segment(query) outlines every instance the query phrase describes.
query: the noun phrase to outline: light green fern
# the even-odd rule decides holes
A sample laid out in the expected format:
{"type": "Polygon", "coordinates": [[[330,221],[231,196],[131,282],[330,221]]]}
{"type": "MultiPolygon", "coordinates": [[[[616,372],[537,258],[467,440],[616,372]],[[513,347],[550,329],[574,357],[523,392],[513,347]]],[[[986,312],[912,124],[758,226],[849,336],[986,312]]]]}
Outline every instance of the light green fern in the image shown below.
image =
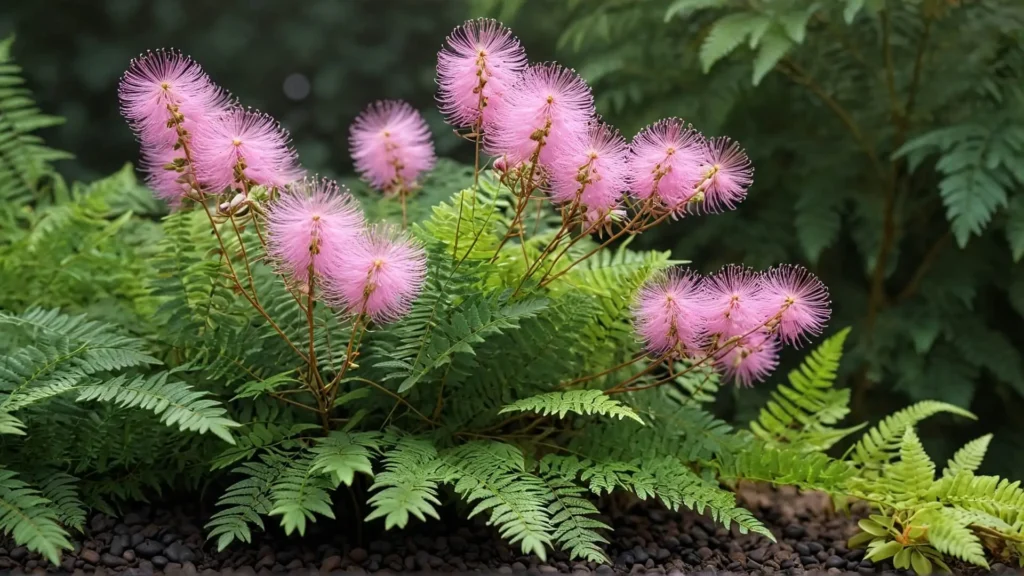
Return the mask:
{"type": "Polygon", "coordinates": [[[605,394],[600,390],[576,390],[571,391],[547,393],[520,400],[501,409],[498,413],[519,412],[535,412],[546,416],[556,414],[560,419],[570,412],[583,415],[601,415],[619,419],[628,418],[644,425],[643,420],[629,407],[605,394]]]}
{"type": "Polygon", "coordinates": [[[942,474],[945,477],[954,476],[961,472],[976,472],[981,465],[989,445],[993,437],[992,434],[987,434],[967,443],[958,450],[948,462],[942,474]]]}

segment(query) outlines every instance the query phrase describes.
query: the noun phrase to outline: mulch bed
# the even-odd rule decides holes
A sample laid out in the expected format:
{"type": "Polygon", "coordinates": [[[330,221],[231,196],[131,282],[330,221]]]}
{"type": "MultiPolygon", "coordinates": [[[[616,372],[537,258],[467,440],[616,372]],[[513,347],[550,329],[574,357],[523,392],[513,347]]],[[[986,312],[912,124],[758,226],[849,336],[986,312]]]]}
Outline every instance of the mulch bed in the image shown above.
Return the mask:
{"type": "MultiPolygon", "coordinates": [[[[863,560],[863,550],[848,550],[844,543],[856,530],[856,521],[865,511],[854,507],[853,517],[833,514],[827,496],[748,486],[739,494],[748,507],[770,527],[778,543],[758,535],[741,535],[715,525],[710,519],[688,512],[680,514],[651,503],[636,503],[603,519],[614,528],[606,550],[613,563],[609,566],[570,560],[564,553],[552,553],[545,563],[535,556],[525,556],[497,538],[495,531],[480,524],[454,521],[422,523],[405,531],[369,533],[377,528],[371,523],[361,528],[367,532],[363,538],[351,534],[354,523],[322,519],[308,530],[305,538],[288,538],[279,533],[255,534],[253,545],[237,544],[218,554],[203,538],[201,515],[177,509],[149,509],[145,507],[116,519],[98,513],[89,520],[85,535],[76,535],[74,553],[67,553],[58,567],[21,548],[0,540],[0,574],[120,574],[125,576],[233,574],[239,576],[345,574],[395,574],[413,572],[507,574],[571,573],[577,576],[624,574],[710,575],[741,574],[764,575],[908,573],[894,570],[888,561],[877,564],[863,560]]],[[[954,565],[957,574],[980,573],[976,569],[954,565]]],[[[1010,569],[996,563],[994,572],[1013,573],[1010,569]]]]}

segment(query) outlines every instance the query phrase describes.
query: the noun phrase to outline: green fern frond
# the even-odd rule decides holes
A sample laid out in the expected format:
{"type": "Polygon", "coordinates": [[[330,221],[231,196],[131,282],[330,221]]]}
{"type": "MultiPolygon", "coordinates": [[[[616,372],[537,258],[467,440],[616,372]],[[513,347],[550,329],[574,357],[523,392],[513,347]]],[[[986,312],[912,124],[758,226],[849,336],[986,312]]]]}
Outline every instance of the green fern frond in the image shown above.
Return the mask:
{"type": "Polygon", "coordinates": [[[851,329],[847,328],[826,340],[806,357],[800,367],[789,374],[789,386],[781,385],[771,393],[771,399],[760,412],[758,419],[750,424],[751,431],[770,446],[786,444],[796,449],[811,451],[824,451],[849,434],[862,428],[865,424],[843,429],[836,429],[832,426],[842,420],[849,412],[850,391],[834,389],[834,384],[845,341],[851,329]]]}
{"type": "Polygon", "coordinates": [[[269,514],[273,508],[272,489],[282,474],[287,460],[271,457],[264,457],[262,462],[246,462],[231,471],[245,477],[230,486],[218,500],[217,506],[223,508],[214,514],[206,525],[209,539],[217,538],[217,548],[222,551],[236,539],[249,544],[252,540],[249,524],[254,525],[263,530],[264,526],[261,516],[269,514]]]}
{"type": "Polygon", "coordinates": [[[958,514],[947,509],[939,509],[928,514],[920,521],[928,526],[927,538],[929,543],[938,551],[985,568],[989,568],[981,542],[976,534],[969,528],[967,519],[958,514]]]}
{"type": "Polygon", "coordinates": [[[571,391],[547,393],[520,400],[501,409],[498,413],[519,412],[535,412],[545,416],[554,414],[563,419],[568,412],[584,415],[592,415],[596,414],[620,419],[629,418],[643,425],[643,420],[629,407],[605,394],[600,390],[575,390],[571,391]]]}
{"type": "Polygon", "coordinates": [[[315,521],[315,513],[334,519],[330,494],[336,485],[315,468],[316,456],[303,452],[296,458],[286,461],[278,476],[270,488],[270,497],[274,504],[268,515],[273,516],[281,516],[281,525],[289,536],[294,531],[298,531],[300,535],[304,535],[307,521],[315,521]]]}
{"type": "Polygon", "coordinates": [[[925,451],[913,427],[908,427],[905,431],[901,442],[898,461],[888,465],[884,468],[882,483],[884,483],[886,496],[891,497],[904,504],[916,501],[928,492],[934,480],[935,466],[925,451]]]}
{"type": "Polygon", "coordinates": [[[512,544],[519,544],[525,554],[533,553],[544,560],[555,537],[549,511],[552,495],[541,479],[525,471],[522,453],[516,448],[500,442],[475,442],[454,449],[446,454],[444,458],[449,477],[453,479],[455,492],[468,503],[475,505],[469,516],[485,512],[491,513],[488,524],[496,526],[500,534],[512,544]]]}
{"type": "Polygon", "coordinates": [[[79,488],[79,479],[66,473],[50,471],[43,472],[36,483],[39,488],[40,495],[50,501],[59,521],[63,526],[79,531],[83,530],[86,517],[86,508],[80,497],[79,488]]]}
{"type": "Polygon", "coordinates": [[[874,427],[868,430],[850,451],[849,460],[856,465],[867,470],[878,470],[893,457],[901,442],[905,431],[919,422],[933,415],[945,412],[973,419],[977,418],[973,414],[957,406],[937,401],[922,401],[901,410],[887,417],[874,427]]]}
{"type": "Polygon", "coordinates": [[[378,474],[370,490],[373,494],[368,501],[373,509],[366,519],[368,521],[384,517],[386,530],[394,527],[405,528],[411,514],[422,521],[428,516],[439,519],[435,506],[441,506],[438,497],[438,486],[443,477],[441,471],[442,462],[432,443],[422,438],[405,436],[400,438],[394,446],[385,450],[383,464],[384,471],[378,474]]]}
{"type": "Polygon", "coordinates": [[[230,430],[240,425],[226,417],[226,411],[219,401],[211,398],[206,392],[196,391],[183,382],[170,380],[167,372],[161,372],[152,376],[129,379],[123,375],[107,381],[78,387],[78,401],[93,401],[112,402],[122,407],[149,410],[160,416],[159,421],[167,426],[177,426],[180,430],[203,433],[210,432],[231,444],[235,442],[230,430]]]}
{"type": "Polygon", "coordinates": [[[16,417],[6,412],[0,411],[0,434],[19,435],[25,435],[25,431],[26,425],[16,417]]]}
{"type": "Polygon", "coordinates": [[[967,510],[979,511],[996,517],[1011,525],[1016,525],[1024,521],[1024,491],[1019,480],[1013,482],[997,476],[976,476],[971,471],[962,470],[955,475],[943,477],[934,482],[927,494],[928,500],[936,500],[945,504],[967,510]]]}
{"type": "Polygon", "coordinates": [[[963,471],[975,473],[980,466],[983,460],[993,436],[992,434],[986,434],[967,443],[956,452],[951,459],[947,461],[946,467],[942,473],[944,477],[954,476],[963,471]]]}
{"type": "Polygon", "coordinates": [[[856,469],[847,462],[833,459],[822,453],[811,453],[785,448],[774,449],[759,446],[755,443],[746,446],[737,453],[725,453],[718,456],[716,464],[719,468],[721,477],[727,480],[740,480],[744,479],[771,483],[777,485],[793,485],[804,489],[819,490],[834,494],[845,494],[847,482],[857,474],[856,469]]]}
{"type": "Polygon", "coordinates": [[[335,488],[343,483],[347,486],[351,486],[355,473],[359,472],[372,477],[373,473],[371,462],[371,450],[379,450],[379,434],[373,433],[351,433],[334,431],[326,438],[318,439],[317,444],[310,449],[315,456],[312,466],[312,472],[324,472],[332,475],[335,481],[335,488]]]}
{"type": "Polygon", "coordinates": [[[608,558],[599,545],[608,542],[598,531],[610,531],[611,527],[594,518],[599,512],[595,505],[583,496],[587,491],[586,487],[579,486],[572,481],[557,477],[546,477],[542,475],[541,479],[547,486],[553,496],[549,509],[551,525],[555,528],[552,537],[560,549],[567,551],[571,558],[604,564],[608,562],[608,558]]]}
{"type": "Polygon", "coordinates": [[[18,478],[15,472],[0,467],[0,533],[9,534],[15,542],[41,554],[54,564],[60,564],[61,550],[72,548],[67,532],[60,526],[58,513],[50,501],[41,496],[39,492],[18,478]]]}

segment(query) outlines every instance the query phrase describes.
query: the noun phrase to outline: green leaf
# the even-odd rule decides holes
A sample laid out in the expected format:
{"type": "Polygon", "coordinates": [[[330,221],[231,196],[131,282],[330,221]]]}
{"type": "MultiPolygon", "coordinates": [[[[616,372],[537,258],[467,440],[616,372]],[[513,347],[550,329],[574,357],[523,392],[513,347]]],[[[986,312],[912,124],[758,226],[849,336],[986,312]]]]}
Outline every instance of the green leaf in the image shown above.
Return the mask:
{"type": "Polygon", "coordinates": [[[877,562],[894,556],[904,548],[899,542],[893,541],[884,542],[880,541],[876,541],[870,546],[864,559],[877,562]]]}
{"type": "Polygon", "coordinates": [[[667,9],[663,18],[664,22],[668,22],[675,17],[683,17],[704,9],[719,7],[725,5],[726,0],[674,0],[667,9]]]}
{"type": "Polygon", "coordinates": [[[563,419],[568,412],[584,415],[591,415],[596,414],[620,419],[629,418],[643,425],[643,420],[629,407],[605,394],[600,390],[577,390],[571,391],[546,393],[520,400],[501,409],[499,413],[532,411],[546,416],[554,414],[563,419]]]}
{"type": "Polygon", "coordinates": [[[1006,236],[1010,246],[1014,261],[1019,262],[1024,255],[1024,195],[1018,194],[1010,200],[1007,212],[1006,236]]]}
{"type": "Polygon", "coordinates": [[[983,460],[993,436],[992,434],[986,434],[967,443],[956,452],[950,460],[948,460],[947,465],[943,472],[943,476],[955,476],[961,472],[976,472],[983,460]]]}
{"type": "Polygon", "coordinates": [[[758,85],[761,81],[775,66],[779,60],[783,57],[793,44],[781,31],[773,26],[759,43],[758,50],[754,58],[752,82],[754,86],[758,85]]]}
{"type": "Polygon", "coordinates": [[[25,435],[25,424],[21,421],[9,413],[0,411],[0,434],[21,435],[25,435]]]}
{"type": "Polygon", "coordinates": [[[847,24],[852,23],[858,12],[864,7],[864,0],[845,0],[846,4],[844,8],[844,19],[847,24]]]}
{"type": "Polygon", "coordinates": [[[11,536],[15,542],[41,554],[53,564],[60,564],[61,549],[72,549],[67,532],[60,526],[57,512],[48,500],[42,497],[38,491],[19,479],[14,472],[0,466],[0,532],[11,536]]]}
{"type": "Polygon", "coordinates": [[[927,576],[931,574],[932,570],[932,565],[931,561],[915,548],[911,557],[911,565],[917,576],[927,576]]]}
{"type": "Polygon", "coordinates": [[[726,15],[715,22],[702,43],[699,56],[703,70],[706,74],[714,64],[734,51],[755,28],[763,23],[767,16],[760,14],[743,12],[726,15]]]}
{"type": "Polygon", "coordinates": [[[374,433],[349,433],[336,431],[331,433],[328,437],[318,439],[317,443],[311,450],[315,455],[311,469],[312,473],[325,472],[331,474],[336,482],[336,486],[342,484],[351,486],[355,473],[359,472],[372,477],[373,472],[370,460],[371,454],[369,448],[376,448],[378,445],[376,440],[378,435],[374,433]]]}

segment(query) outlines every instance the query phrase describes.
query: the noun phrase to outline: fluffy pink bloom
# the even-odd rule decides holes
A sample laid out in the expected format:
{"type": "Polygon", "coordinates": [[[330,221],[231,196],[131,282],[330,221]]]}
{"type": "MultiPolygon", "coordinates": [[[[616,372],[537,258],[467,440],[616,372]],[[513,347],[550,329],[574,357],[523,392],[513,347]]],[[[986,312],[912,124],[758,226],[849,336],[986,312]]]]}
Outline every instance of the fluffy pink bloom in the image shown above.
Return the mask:
{"type": "Polygon", "coordinates": [[[120,82],[118,92],[121,103],[121,111],[143,143],[150,145],[172,145],[179,137],[174,129],[167,126],[170,116],[169,107],[173,107],[184,116],[183,126],[189,131],[193,130],[207,118],[218,113],[227,105],[228,96],[211,81],[196,62],[174,50],[157,50],[143,55],[133,60],[120,82]]]}
{"type": "Polygon", "coordinates": [[[692,198],[701,179],[705,148],[704,138],[700,133],[677,118],[667,118],[650,125],[635,136],[631,144],[631,166],[633,174],[633,194],[640,199],[647,199],[656,194],[665,207],[674,211],[686,210],[686,203],[692,198]]]}
{"type": "Polygon", "coordinates": [[[364,217],[357,203],[345,190],[332,181],[325,179],[317,180],[308,178],[295,183],[266,208],[268,253],[280,270],[293,279],[304,284],[309,281],[309,272],[311,265],[315,276],[324,277],[333,275],[334,270],[344,259],[363,232],[364,217]]]}
{"type": "Polygon", "coordinates": [[[789,265],[782,265],[769,271],[764,275],[763,288],[763,312],[767,318],[781,313],[778,332],[781,339],[788,344],[799,346],[802,339],[809,339],[809,335],[820,335],[830,316],[830,304],[828,290],[818,278],[801,266],[789,265]]]}
{"type": "Polygon", "coordinates": [[[185,156],[181,149],[175,150],[172,145],[144,147],[143,152],[142,167],[147,174],[146,183],[154,191],[156,196],[166,202],[172,207],[178,207],[191,187],[188,183],[186,174],[175,170],[167,170],[166,166],[185,156]]]}
{"type": "Polygon", "coordinates": [[[726,376],[735,380],[737,384],[750,387],[755,381],[762,381],[773,372],[778,363],[778,356],[781,345],[775,336],[766,332],[760,331],[743,337],[737,345],[730,345],[716,359],[726,376]]]}
{"type": "Polygon", "coordinates": [[[660,355],[670,351],[676,351],[690,356],[702,347],[705,337],[703,302],[699,287],[699,277],[693,271],[673,269],[663,277],[645,283],[638,293],[633,309],[636,330],[644,341],[649,352],[660,355]]]}
{"type": "Polygon", "coordinates": [[[526,65],[525,53],[518,40],[509,29],[494,20],[482,18],[468,21],[453,31],[447,38],[447,45],[438,54],[437,75],[440,109],[450,124],[460,127],[473,126],[482,117],[485,124],[490,123],[494,106],[526,65]]]}
{"type": "Polygon", "coordinates": [[[298,166],[297,153],[291,148],[289,134],[270,116],[253,110],[236,108],[212,118],[199,127],[192,137],[193,158],[200,181],[207,186],[209,192],[218,193],[229,187],[239,187],[235,173],[240,162],[244,163],[243,176],[257,184],[270,187],[281,187],[302,177],[305,172],[298,166]]]}
{"type": "Polygon", "coordinates": [[[536,64],[526,68],[493,109],[493,119],[486,127],[484,144],[486,152],[495,156],[505,155],[513,163],[528,161],[533,157],[539,145],[543,143],[539,156],[540,163],[548,166],[554,160],[557,149],[573,138],[584,137],[594,113],[594,100],[589,86],[573,71],[556,64],[536,64]]]}
{"type": "Polygon", "coordinates": [[[702,283],[702,290],[706,303],[705,310],[708,334],[720,334],[725,338],[740,335],[754,329],[764,321],[763,315],[764,307],[761,298],[760,276],[751,269],[735,264],[726,266],[716,273],[707,277],[702,283]]]}
{"type": "Polygon", "coordinates": [[[395,321],[407,314],[422,288],[426,273],[426,256],[422,248],[395,228],[384,226],[369,230],[357,241],[351,244],[332,269],[327,288],[335,304],[343,307],[353,314],[364,313],[378,323],[395,321]]]}
{"type": "Polygon", "coordinates": [[[703,211],[715,213],[734,208],[746,195],[747,191],[753,180],[753,168],[746,154],[740,146],[726,137],[708,139],[705,151],[705,162],[702,169],[704,179],[701,187],[704,192],[704,199],[700,206],[703,211]]]}
{"type": "Polygon", "coordinates": [[[559,203],[572,203],[579,193],[582,205],[588,209],[607,212],[619,204],[623,193],[629,186],[628,145],[619,133],[606,124],[593,123],[584,138],[576,138],[563,142],[556,151],[556,158],[550,168],[550,193],[553,200],[559,203]]]}
{"type": "Polygon", "coordinates": [[[380,101],[372,104],[357,117],[350,129],[350,150],[356,169],[374,188],[388,190],[395,186],[406,188],[412,185],[422,173],[432,168],[435,162],[435,156],[429,128],[420,113],[407,103],[400,101],[380,101]]]}

